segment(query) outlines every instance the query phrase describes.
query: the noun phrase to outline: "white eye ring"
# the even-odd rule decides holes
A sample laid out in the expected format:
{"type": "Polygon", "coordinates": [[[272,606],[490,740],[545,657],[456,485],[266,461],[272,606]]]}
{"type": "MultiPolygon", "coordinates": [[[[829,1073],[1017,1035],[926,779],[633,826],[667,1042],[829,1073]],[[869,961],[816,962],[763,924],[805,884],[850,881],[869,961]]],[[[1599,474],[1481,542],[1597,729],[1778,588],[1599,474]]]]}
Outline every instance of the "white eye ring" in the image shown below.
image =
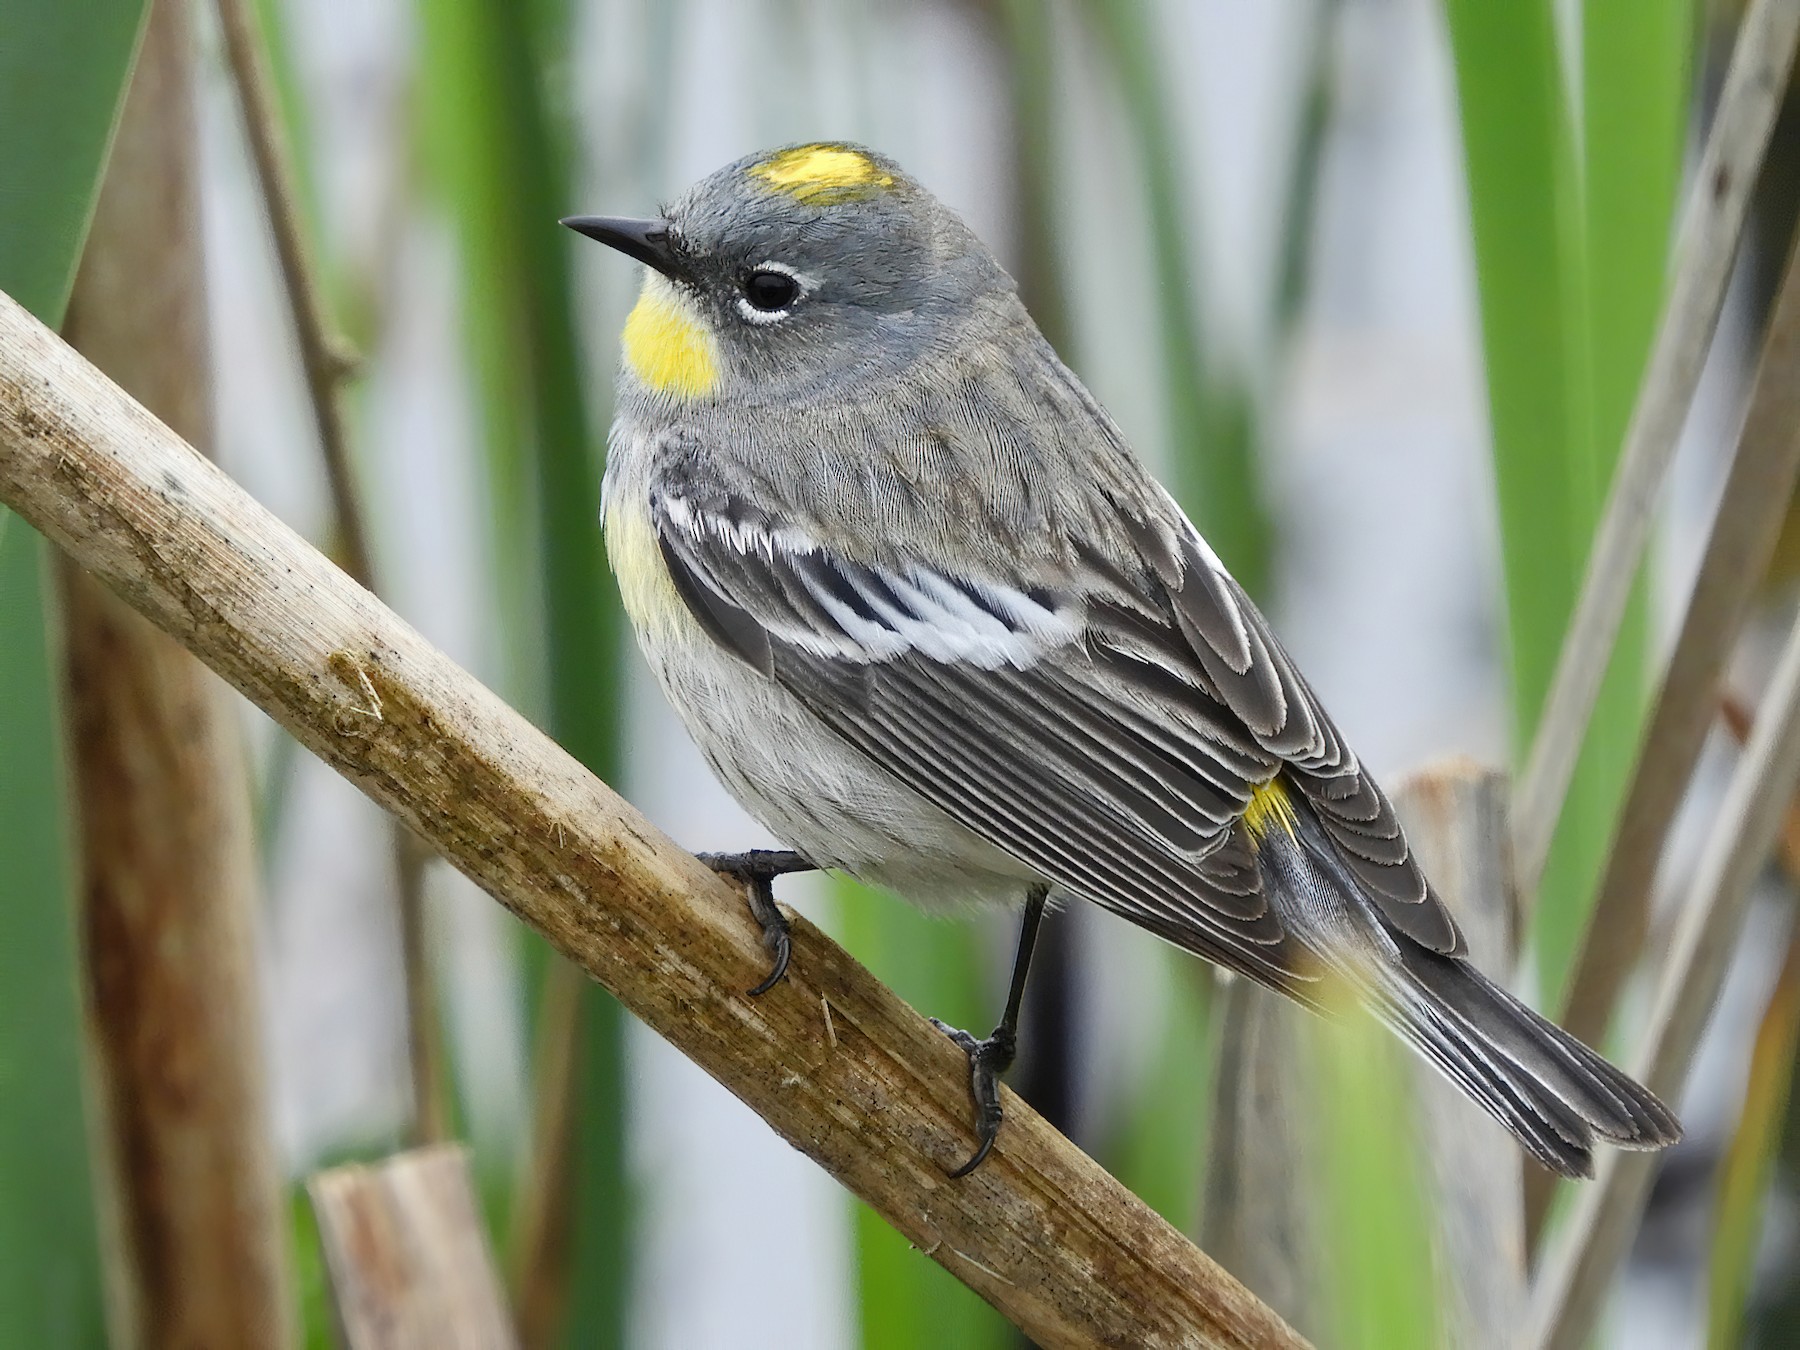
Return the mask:
{"type": "Polygon", "coordinates": [[[752,304],[747,297],[740,294],[736,302],[740,314],[749,322],[760,325],[777,323],[789,317],[794,306],[808,294],[811,289],[805,277],[788,265],[771,260],[759,263],[751,270],[751,274],[773,272],[786,276],[795,283],[796,293],[786,306],[776,309],[761,309],[752,304]]]}

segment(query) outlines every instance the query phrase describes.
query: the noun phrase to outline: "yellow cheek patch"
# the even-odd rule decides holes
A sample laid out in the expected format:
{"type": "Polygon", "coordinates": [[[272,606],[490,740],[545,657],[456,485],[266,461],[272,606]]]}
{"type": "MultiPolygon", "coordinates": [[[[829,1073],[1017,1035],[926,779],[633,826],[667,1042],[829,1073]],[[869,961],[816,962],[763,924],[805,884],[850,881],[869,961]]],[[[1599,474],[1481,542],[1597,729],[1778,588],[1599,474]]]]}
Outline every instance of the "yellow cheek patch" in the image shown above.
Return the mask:
{"type": "Polygon", "coordinates": [[[1278,826],[1286,831],[1290,838],[1294,837],[1297,820],[1296,809],[1285,787],[1276,779],[1253,788],[1243,819],[1254,841],[1260,841],[1278,826]]]}
{"type": "Polygon", "coordinates": [[[626,320],[621,339],[625,360],[637,378],[654,391],[685,397],[700,397],[711,393],[717,385],[718,372],[713,339],[701,323],[694,319],[663,277],[649,276],[637,303],[626,320]]]}
{"type": "Polygon", "coordinates": [[[805,204],[826,204],[861,199],[893,186],[894,179],[862,152],[833,144],[812,144],[784,151],[753,166],[747,173],[805,204]]]}

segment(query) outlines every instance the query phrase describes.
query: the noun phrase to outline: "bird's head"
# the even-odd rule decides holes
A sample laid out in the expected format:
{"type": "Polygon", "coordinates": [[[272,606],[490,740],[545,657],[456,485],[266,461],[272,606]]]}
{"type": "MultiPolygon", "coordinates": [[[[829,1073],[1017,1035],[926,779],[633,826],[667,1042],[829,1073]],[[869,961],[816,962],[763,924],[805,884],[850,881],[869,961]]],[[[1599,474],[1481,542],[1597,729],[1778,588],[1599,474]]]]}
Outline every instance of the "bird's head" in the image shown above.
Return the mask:
{"type": "Polygon", "coordinates": [[[954,342],[962,321],[985,295],[1011,291],[1013,283],[963,222],[884,156],[849,143],[809,143],[749,156],[711,174],[654,218],[570,217],[562,223],[645,264],[651,269],[622,335],[626,369],[644,390],[667,399],[777,400],[854,375],[903,368],[934,347],[954,342]]]}

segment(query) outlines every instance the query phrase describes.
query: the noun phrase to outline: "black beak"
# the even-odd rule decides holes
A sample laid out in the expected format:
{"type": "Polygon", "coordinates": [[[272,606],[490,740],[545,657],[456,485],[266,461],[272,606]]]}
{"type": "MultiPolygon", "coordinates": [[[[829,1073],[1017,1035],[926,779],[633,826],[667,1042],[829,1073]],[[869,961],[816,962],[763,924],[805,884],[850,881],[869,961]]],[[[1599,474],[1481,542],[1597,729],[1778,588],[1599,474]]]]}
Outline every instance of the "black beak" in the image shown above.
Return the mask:
{"type": "Polygon", "coordinates": [[[680,279],[679,261],[672,246],[669,223],[661,218],[648,219],[596,216],[571,216],[561,220],[560,224],[609,246],[653,268],[672,279],[680,279]]]}

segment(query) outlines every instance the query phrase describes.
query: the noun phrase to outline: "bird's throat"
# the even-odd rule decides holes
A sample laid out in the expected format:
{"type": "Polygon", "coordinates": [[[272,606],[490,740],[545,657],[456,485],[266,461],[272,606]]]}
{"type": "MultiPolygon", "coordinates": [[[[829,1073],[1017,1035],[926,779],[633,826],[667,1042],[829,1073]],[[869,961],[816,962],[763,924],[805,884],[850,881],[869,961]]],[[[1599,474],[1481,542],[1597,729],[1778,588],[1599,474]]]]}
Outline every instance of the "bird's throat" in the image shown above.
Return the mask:
{"type": "Polygon", "coordinates": [[[681,398],[700,398],[712,393],[719,379],[714,340],[687,301],[665,278],[653,273],[648,276],[637,303],[627,319],[621,336],[625,361],[637,379],[654,392],[681,398]]]}

